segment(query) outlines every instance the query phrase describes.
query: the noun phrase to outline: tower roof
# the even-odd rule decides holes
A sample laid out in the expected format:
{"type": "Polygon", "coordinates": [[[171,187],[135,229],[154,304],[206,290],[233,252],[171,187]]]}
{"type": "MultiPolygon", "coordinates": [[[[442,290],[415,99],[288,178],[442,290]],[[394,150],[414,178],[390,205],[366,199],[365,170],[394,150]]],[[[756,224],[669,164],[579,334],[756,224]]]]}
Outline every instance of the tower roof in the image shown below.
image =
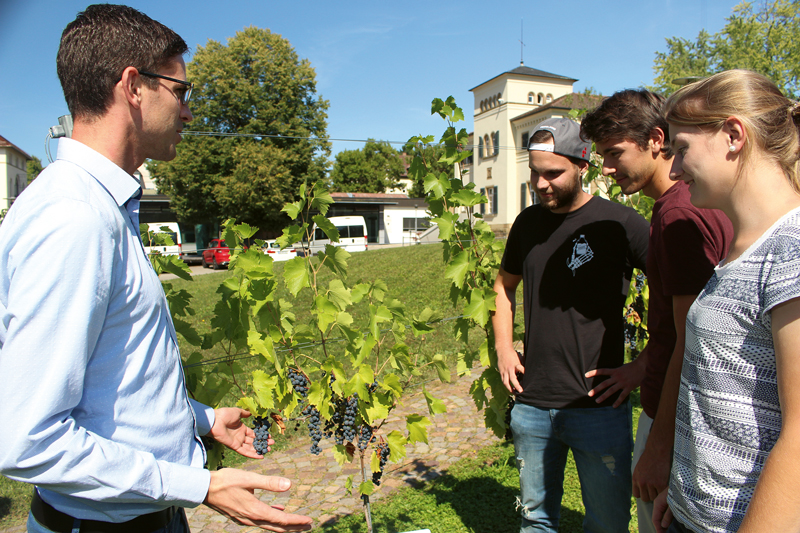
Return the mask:
{"type": "Polygon", "coordinates": [[[548,78],[573,83],[579,80],[560,75],[551,73],[525,66],[521,64],[521,65],[513,69],[500,74],[470,89],[472,91],[485,84],[505,75],[515,75],[535,77],[544,78],[548,78]]]}

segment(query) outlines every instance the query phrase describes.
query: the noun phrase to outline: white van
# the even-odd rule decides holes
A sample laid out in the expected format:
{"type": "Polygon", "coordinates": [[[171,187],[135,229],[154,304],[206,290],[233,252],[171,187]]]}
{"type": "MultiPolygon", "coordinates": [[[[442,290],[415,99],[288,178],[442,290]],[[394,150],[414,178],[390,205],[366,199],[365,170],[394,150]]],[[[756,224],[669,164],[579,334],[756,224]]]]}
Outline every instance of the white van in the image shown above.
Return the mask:
{"type": "Polygon", "coordinates": [[[179,255],[181,259],[188,263],[201,263],[201,258],[197,253],[196,243],[194,239],[186,240],[185,237],[190,237],[184,229],[176,222],[156,222],[152,223],[148,223],[149,231],[156,233],[167,233],[175,244],[171,246],[162,245],[158,246],[145,246],[145,253],[150,254],[153,250],[157,251],[162,255],[179,255]],[[166,232],[161,228],[168,228],[166,232]]]}
{"type": "Polygon", "coordinates": [[[313,255],[325,250],[327,243],[337,247],[342,247],[349,252],[356,252],[367,251],[368,247],[368,235],[366,223],[363,216],[339,216],[329,218],[329,221],[336,227],[339,232],[339,242],[332,243],[322,229],[314,225],[312,236],[312,241],[308,243],[309,253],[313,255]]]}

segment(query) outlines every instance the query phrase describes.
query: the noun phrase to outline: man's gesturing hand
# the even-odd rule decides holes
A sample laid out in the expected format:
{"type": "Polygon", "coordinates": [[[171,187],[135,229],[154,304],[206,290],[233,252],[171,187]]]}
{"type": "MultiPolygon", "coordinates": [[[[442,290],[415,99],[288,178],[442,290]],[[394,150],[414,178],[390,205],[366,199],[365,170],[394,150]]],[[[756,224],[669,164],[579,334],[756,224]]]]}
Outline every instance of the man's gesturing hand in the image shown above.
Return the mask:
{"type": "Polygon", "coordinates": [[[243,456],[258,459],[263,457],[255,451],[253,444],[255,437],[254,431],[243,423],[242,419],[251,416],[251,413],[245,410],[237,408],[219,408],[215,410],[215,421],[209,433],[215,440],[243,456]]]}
{"type": "Polygon", "coordinates": [[[255,488],[276,492],[283,492],[291,488],[291,481],[281,477],[265,476],[241,470],[225,468],[211,473],[211,480],[205,504],[240,524],[259,527],[265,530],[277,532],[306,531],[311,529],[311,517],[285,513],[282,506],[271,506],[257,499],[254,494],[255,488]]]}

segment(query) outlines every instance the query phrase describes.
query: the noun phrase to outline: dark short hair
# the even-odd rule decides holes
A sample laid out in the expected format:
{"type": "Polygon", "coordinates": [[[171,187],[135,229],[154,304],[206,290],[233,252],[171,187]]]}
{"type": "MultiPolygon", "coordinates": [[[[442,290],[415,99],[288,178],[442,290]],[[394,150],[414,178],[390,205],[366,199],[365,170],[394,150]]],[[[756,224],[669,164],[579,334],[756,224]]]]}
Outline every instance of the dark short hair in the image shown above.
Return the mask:
{"type": "Polygon", "coordinates": [[[665,157],[672,157],[673,152],[669,142],[669,131],[667,122],[661,113],[665,100],[662,96],[643,89],[629,89],[614,93],[611,97],[607,98],[595,109],[583,117],[581,124],[581,136],[586,140],[590,140],[596,143],[618,138],[629,140],[635,143],[641,149],[647,148],[651,132],[657,128],[663,130],[665,141],[661,151],[665,157]]]}
{"type": "MultiPolygon", "coordinates": [[[[98,117],[103,115],[110,105],[113,88],[119,80],[125,68],[132,66],[140,70],[156,72],[169,62],[173,57],[185,54],[189,50],[184,40],[172,30],[137,10],[126,6],[106,4],[90,5],[82,12],[63,31],[57,58],[57,71],[68,107],[73,117],[98,117]]],[[[142,78],[147,85],[154,88],[159,80],[142,78]]]]}

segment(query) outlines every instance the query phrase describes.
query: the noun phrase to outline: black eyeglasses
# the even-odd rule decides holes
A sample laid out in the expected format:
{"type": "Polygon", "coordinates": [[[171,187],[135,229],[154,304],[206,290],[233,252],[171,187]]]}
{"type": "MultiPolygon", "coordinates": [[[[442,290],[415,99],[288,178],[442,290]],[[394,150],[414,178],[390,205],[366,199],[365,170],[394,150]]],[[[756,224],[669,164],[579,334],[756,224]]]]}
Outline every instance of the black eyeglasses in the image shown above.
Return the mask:
{"type": "Polygon", "coordinates": [[[188,88],[182,93],[176,93],[182,105],[186,105],[190,99],[194,85],[193,83],[181,80],[158,74],[140,70],[139,74],[151,77],[159,78],[171,81],[182,85],[188,88]]]}

